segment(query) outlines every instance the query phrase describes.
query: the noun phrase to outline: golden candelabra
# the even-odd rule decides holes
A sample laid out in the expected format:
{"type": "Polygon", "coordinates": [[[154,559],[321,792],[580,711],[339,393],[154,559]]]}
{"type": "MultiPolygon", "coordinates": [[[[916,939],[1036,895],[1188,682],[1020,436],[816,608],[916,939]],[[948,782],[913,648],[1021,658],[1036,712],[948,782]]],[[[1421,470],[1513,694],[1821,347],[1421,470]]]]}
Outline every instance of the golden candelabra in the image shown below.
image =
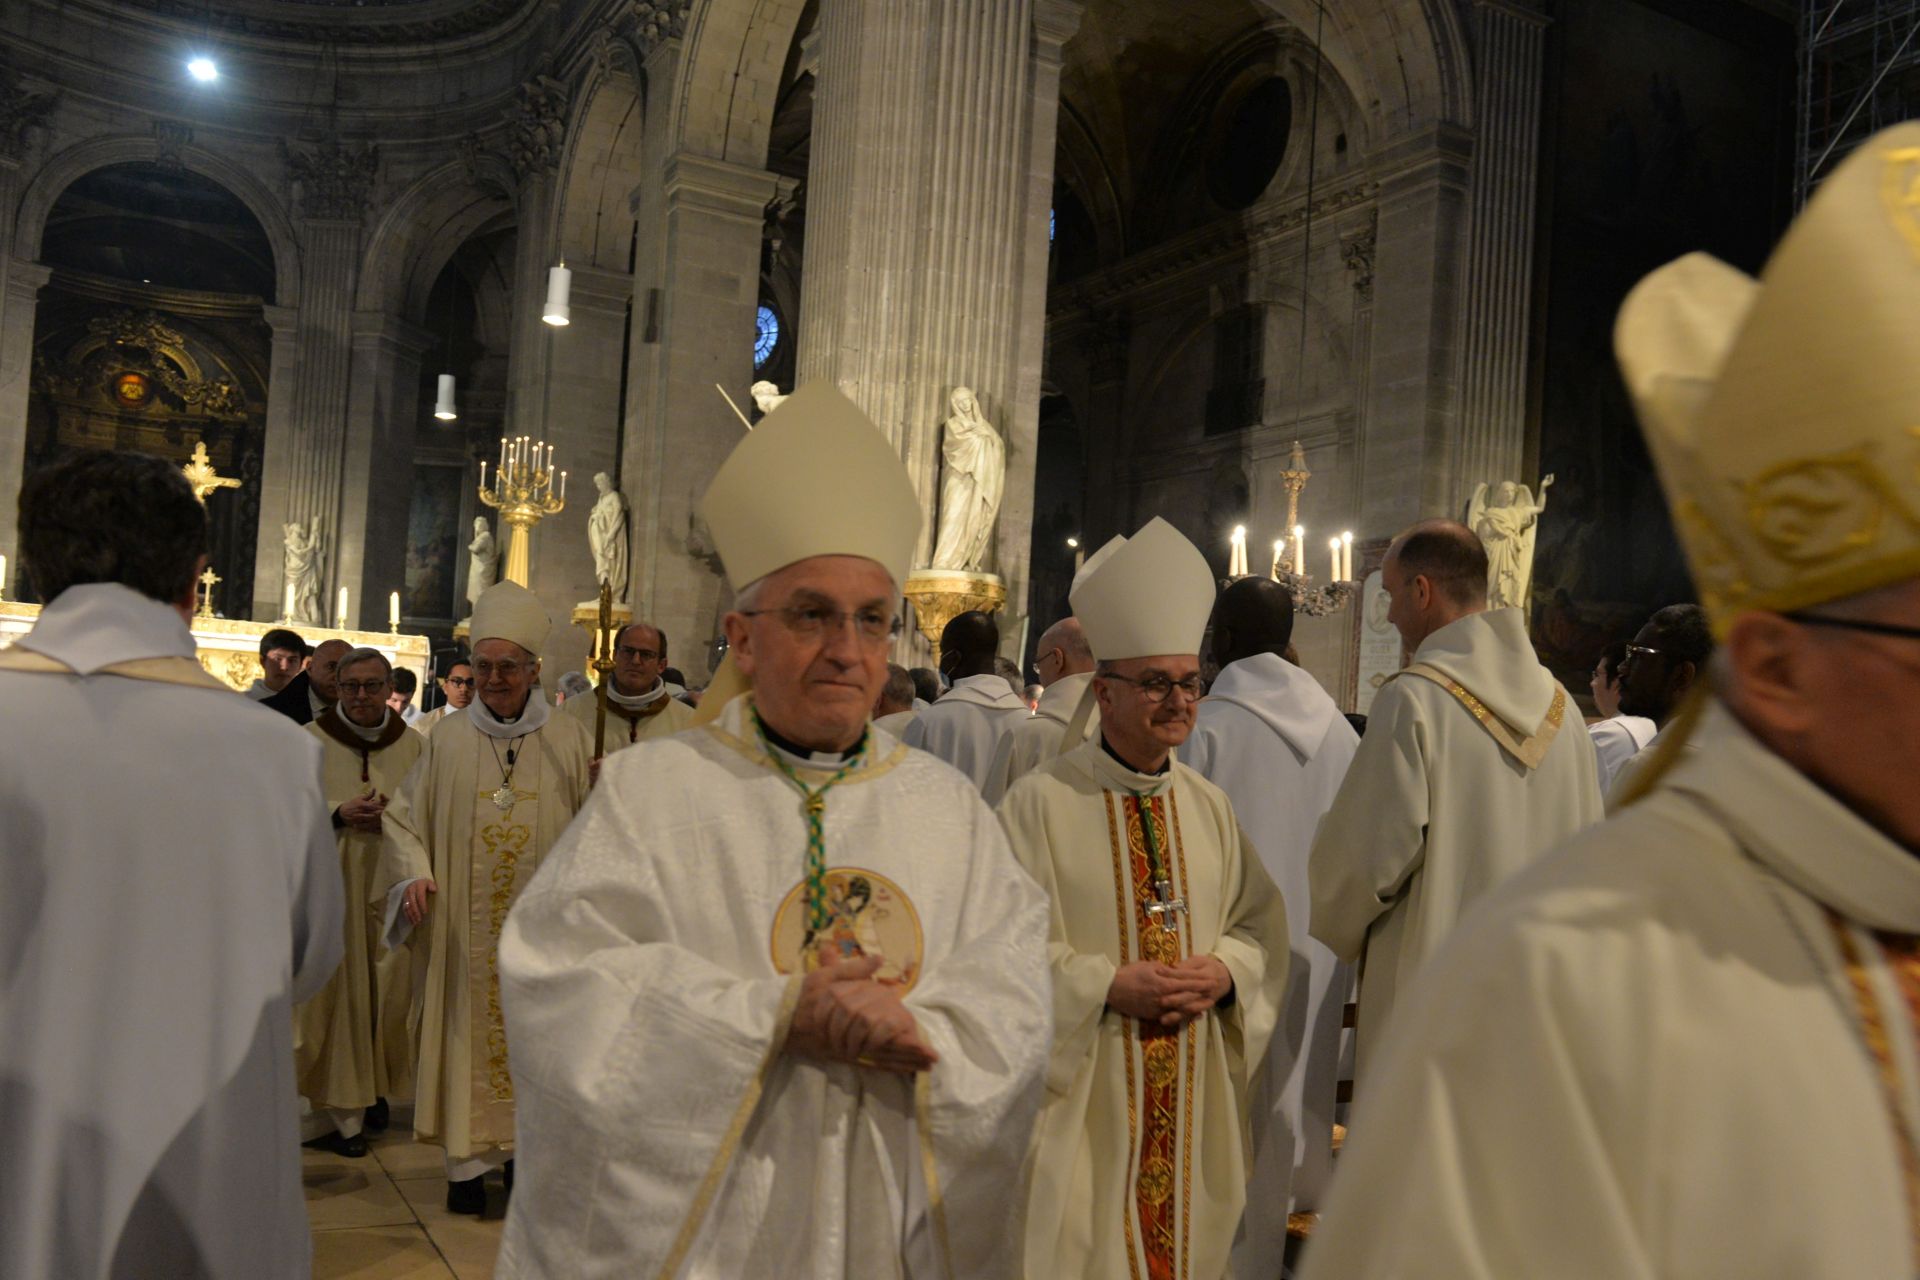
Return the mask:
{"type": "MultiPolygon", "coordinates": [[[[1301,443],[1296,440],[1292,445],[1288,467],[1278,474],[1288,500],[1285,534],[1292,540],[1291,557],[1284,553],[1285,538],[1275,544],[1275,552],[1269,576],[1287,588],[1294,601],[1297,612],[1314,617],[1326,616],[1344,607],[1356,594],[1357,584],[1351,580],[1351,533],[1338,540],[1346,555],[1342,562],[1340,549],[1333,552],[1335,563],[1345,564],[1345,572],[1333,574],[1329,582],[1319,587],[1311,586],[1312,578],[1306,571],[1305,532],[1299,521],[1299,499],[1312,473],[1307,468],[1301,443]]],[[[1236,529],[1237,573],[1246,574],[1243,532],[1236,529]]]]}
{"type": "Polygon", "coordinates": [[[554,470],[554,446],[522,436],[501,441],[500,461],[492,486],[487,483],[487,464],[482,461],[479,498],[485,505],[496,508],[511,531],[502,577],[506,580],[529,587],[530,531],[543,519],[564,510],[566,472],[554,470]]]}

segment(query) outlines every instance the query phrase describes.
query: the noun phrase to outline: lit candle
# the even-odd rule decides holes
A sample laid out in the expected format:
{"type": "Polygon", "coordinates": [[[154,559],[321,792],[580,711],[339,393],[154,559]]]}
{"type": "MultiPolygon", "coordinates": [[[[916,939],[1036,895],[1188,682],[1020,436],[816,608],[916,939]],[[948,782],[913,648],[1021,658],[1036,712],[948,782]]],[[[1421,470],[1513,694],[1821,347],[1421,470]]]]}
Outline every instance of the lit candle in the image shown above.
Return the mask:
{"type": "Polygon", "coordinates": [[[1294,572],[1296,576],[1304,577],[1305,573],[1304,542],[1304,526],[1294,525],[1292,532],[1294,543],[1294,572]]]}
{"type": "Polygon", "coordinates": [[[1243,576],[1247,573],[1245,545],[1246,530],[1244,526],[1235,526],[1231,539],[1229,576],[1243,576]]]}
{"type": "Polygon", "coordinates": [[[542,456],[545,449],[544,441],[536,441],[533,447],[532,464],[533,469],[537,472],[542,469],[542,456]]]}
{"type": "Polygon", "coordinates": [[[5,554],[0,554],[0,598],[4,598],[4,594],[6,586],[6,574],[7,560],[5,554]]]}
{"type": "Polygon", "coordinates": [[[1350,530],[1341,534],[1342,552],[1342,571],[1340,581],[1353,581],[1353,570],[1352,551],[1353,535],[1350,530]]]}
{"type": "Polygon", "coordinates": [[[1330,581],[1337,581],[1341,579],[1341,543],[1339,537],[1333,537],[1329,541],[1331,558],[1330,571],[1330,581]]]}
{"type": "Polygon", "coordinates": [[[480,479],[480,487],[483,491],[487,487],[485,478],[487,471],[487,462],[483,459],[480,464],[481,468],[480,479]]]}
{"type": "Polygon", "coordinates": [[[348,614],[349,598],[347,586],[340,586],[338,593],[338,606],[337,613],[339,629],[344,630],[348,628],[348,614]]]}
{"type": "Polygon", "coordinates": [[[498,468],[504,469],[507,464],[507,439],[503,436],[500,442],[501,446],[498,464],[498,468]]]}
{"type": "Polygon", "coordinates": [[[292,620],[295,606],[295,589],[293,583],[288,583],[285,588],[285,599],[283,609],[283,617],[292,620]]]}
{"type": "Polygon", "coordinates": [[[400,597],[398,591],[390,592],[390,606],[389,610],[390,620],[390,626],[397,629],[400,621],[400,597]]]}
{"type": "Polygon", "coordinates": [[[560,499],[564,501],[567,473],[563,470],[560,474],[561,483],[560,488],[560,499]]]}
{"type": "Polygon", "coordinates": [[[1285,543],[1284,539],[1276,539],[1273,545],[1273,553],[1270,576],[1275,581],[1279,580],[1282,565],[1284,561],[1284,549],[1285,543]]]}

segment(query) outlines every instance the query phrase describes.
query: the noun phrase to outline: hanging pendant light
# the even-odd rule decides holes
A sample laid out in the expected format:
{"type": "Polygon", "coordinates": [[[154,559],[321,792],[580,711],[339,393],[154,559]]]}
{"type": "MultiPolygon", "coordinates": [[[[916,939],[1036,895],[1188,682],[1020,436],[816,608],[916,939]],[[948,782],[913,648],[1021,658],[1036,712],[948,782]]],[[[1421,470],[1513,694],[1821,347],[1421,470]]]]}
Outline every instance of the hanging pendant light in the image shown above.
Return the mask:
{"type": "Polygon", "coordinates": [[[458,418],[455,396],[456,388],[455,374],[443,373],[437,377],[437,395],[434,416],[442,421],[452,421],[458,418]]]}
{"type": "Polygon", "coordinates": [[[557,327],[570,324],[569,300],[570,296],[571,271],[564,265],[564,258],[560,264],[550,269],[547,294],[542,318],[546,323],[557,327]]]}

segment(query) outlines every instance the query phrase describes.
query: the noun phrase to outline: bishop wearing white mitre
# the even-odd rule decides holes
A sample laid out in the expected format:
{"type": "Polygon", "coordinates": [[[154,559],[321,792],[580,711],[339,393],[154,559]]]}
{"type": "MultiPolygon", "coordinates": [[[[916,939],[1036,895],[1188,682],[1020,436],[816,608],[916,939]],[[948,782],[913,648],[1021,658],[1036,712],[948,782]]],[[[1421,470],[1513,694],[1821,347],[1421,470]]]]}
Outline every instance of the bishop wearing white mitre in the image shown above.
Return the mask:
{"type": "Polygon", "coordinates": [[[1114,539],[1091,561],[1070,599],[1099,665],[1087,696],[1100,702],[1100,733],[1012,785],[999,811],[1016,853],[1052,896],[1049,960],[1054,986],[1054,1036],[1046,1102],[1035,1143],[1024,1272],[1029,1277],[1220,1279],[1226,1269],[1252,1162],[1247,1136],[1251,1085],[1279,1015],[1290,953],[1284,904],[1221,791],[1171,755],[1191,731],[1200,687],[1198,653],[1214,596],[1213,576],[1199,550],[1157,517],[1131,539],[1114,539]]]}
{"type": "Polygon", "coordinates": [[[1920,788],[1920,365],[1911,352],[1920,323],[1920,127],[1904,123],[1860,145],[1822,184],[1757,281],[1700,253],[1660,268],[1627,297],[1615,345],[1720,650],[1620,815],[1508,882],[1456,936],[1389,1037],[1306,1263],[1312,1277],[1730,1277],[1835,1280],[1920,1274],[1920,788]]]}
{"type": "Polygon", "coordinates": [[[535,593],[509,580],[487,588],[475,604],[471,627],[477,696],[464,712],[448,716],[433,727],[421,757],[384,813],[385,848],[375,893],[385,904],[390,947],[426,922],[413,1129],[420,1141],[445,1148],[451,1212],[480,1214],[486,1204],[481,1180],[490,1168],[511,1164],[515,1139],[515,1102],[501,1002],[497,947],[509,908],[584,802],[589,785],[590,735],[575,719],[554,714],[538,682],[540,656],[552,623],[535,593]]]}
{"type": "Polygon", "coordinates": [[[498,1262],[501,1277],[1004,1277],[1016,1266],[1022,1163],[1039,1098],[1047,1044],[1046,905],[971,783],[958,771],[870,725],[921,514],[904,466],[882,433],[830,383],[801,387],[741,442],[713,480],[700,508],[739,595],[724,624],[731,648],[695,727],[609,756],[591,802],[511,914],[500,950],[521,1120],[518,1179],[498,1262]]]}

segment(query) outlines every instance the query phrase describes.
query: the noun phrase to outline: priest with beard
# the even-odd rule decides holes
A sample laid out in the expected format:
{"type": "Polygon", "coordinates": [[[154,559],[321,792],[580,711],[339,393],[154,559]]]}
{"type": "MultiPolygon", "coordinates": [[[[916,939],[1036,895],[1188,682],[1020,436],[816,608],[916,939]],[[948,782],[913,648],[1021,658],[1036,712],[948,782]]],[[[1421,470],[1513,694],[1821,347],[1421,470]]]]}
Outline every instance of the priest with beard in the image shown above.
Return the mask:
{"type": "Polygon", "coordinates": [[[636,621],[621,629],[614,638],[610,682],[592,696],[569,697],[561,709],[563,714],[576,718],[588,732],[590,742],[600,713],[601,698],[605,700],[605,754],[609,754],[639,742],[678,733],[694,719],[694,709],[675,698],[662,677],[668,661],[666,635],[651,624],[636,621]]]}
{"type": "Polygon", "coordinates": [[[1864,141],[1824,179],[1757,279],[1698,252],[1659,269],[1628,294],[1615,329],[1616,350],[1718,649],[1617,815],[1501,886],[1460,929],[1387,1039],[1305,1265],[1312,1278],[1739,1277],[1761,1280],[1852,1280],[1920,1273],[1920,1160],[1916,1159],[1920,965],[1920,366],[1911,353],[1920,321],[1920,231],[1913,196],[1920,126],[1905,123],[1864,141]]]}
{"type": "Polygon", "coordinates": [[[1221,671],[1196,714],[1196,728],[1182,751],[1183,761],[1224,790],[1286,902],[1291,948],[1283,1021],[1271,1041],[1254,1091],[1253,1142],[1255,1167],[1247,1198],[1256,1209],[1243,1219],[1233,1258],[1236,1276],[1279,1276],[1289,1231],[1285,1209],[1309,1214],[1317,1208],[1333,1169],[1332,1133],[1339,1071],[1344,1010],[1352,991],[1354,973],[1308,933],[1308,860],[1313,833],[1338,792],[1360,740],[1331,697],[1309,673],[1281,656],[1291,644],[1295,605],[1286,587],[1266,577],[1242,577],[1221,592],[1210,626],[1212,653],[1221,671]]]}
{"type": "Polygon", "coordinates": [[[730,647],[693,728],[610,756],[591,801],[511,913],[500,950],[520,1117],[519,1178],[495,1274],[569,1280],[638,1276],[853,1278],[1005,1277],[1015,1270],[1022,1164],[1041,1085],[1047,1027],[1044,898],[1011,856],[995,820],[965,776],[870,724],[922,515],[906,470],[887,438],[830,382],[798,388],[739,444],[709,486],[700,511],[739,594],[723,622],[730,647]]]}
{"type": "Polygon", "coordinates": [[[501,1003],[497,947],[509,908],[584,802],[589,786],[591,740],[575,719],[555,715],[539,685],[540,655],[552,623],[535,594],[510,580],[490,586],[476,603],[471,625],[478,698],[462,713],[445,717],[431,729],[424,752],[384,812],[385,846],[375,894],[384,904],[389,947],[426,925],[413,945],[425,949],[419,1028],[414,1129],[418,1140],[445,1149],[449,1211],[477,1215],[485,1211],[484,1174],[502,1165],[511,1189],[515,1126],[515,1097],[501,1003]]]}
{"type": "Polygon", "coordinates": [[[1286,908],[1221,790],[1173,757],[1190,733],[1202,688],[1198,656],[1214,595],[1214,579],[1201,552],[1158,517],[1131,539],[1116,539],[1090,560],[1070,598],[1098,663],[1091,687],[1102,715],[1097,735],[1013,785],[999,811],[1015,853],[1050,895],[1049,955],[1054,1021],[1046,1100],[1032,1159],[1024,1259],[1026,1276],[1220,1280],[1225,1275],[1252,1161],[1247,1139],[1252,1087],[1281,1009],[1289,956],[1286,908]]]}
{"type": "Polygon", "coordinates": [[[348,1157],[363,1157],[368,1149],[362,1130],[382,1131],[388,1126],[388,1098],[409,1096],[412,1085],[412,1048],[406,1022],[412,987],[406,947],[390,950],[382,941],[381,914],[371,892],[382,850],[382,814],[422,751],[425,743],[388,704],[392,669],[386,656],[371,648],[355,648],[340,660],[336,687],[340,698],[306,728],[320,746],[322,783],[339,852],[339,867],[349,906],[345,923],[345,958],[324,990],[295,1010],[295,1066],[300,1095],[332,1125],[332,1132],[312,1143],[348,1157]]]}

